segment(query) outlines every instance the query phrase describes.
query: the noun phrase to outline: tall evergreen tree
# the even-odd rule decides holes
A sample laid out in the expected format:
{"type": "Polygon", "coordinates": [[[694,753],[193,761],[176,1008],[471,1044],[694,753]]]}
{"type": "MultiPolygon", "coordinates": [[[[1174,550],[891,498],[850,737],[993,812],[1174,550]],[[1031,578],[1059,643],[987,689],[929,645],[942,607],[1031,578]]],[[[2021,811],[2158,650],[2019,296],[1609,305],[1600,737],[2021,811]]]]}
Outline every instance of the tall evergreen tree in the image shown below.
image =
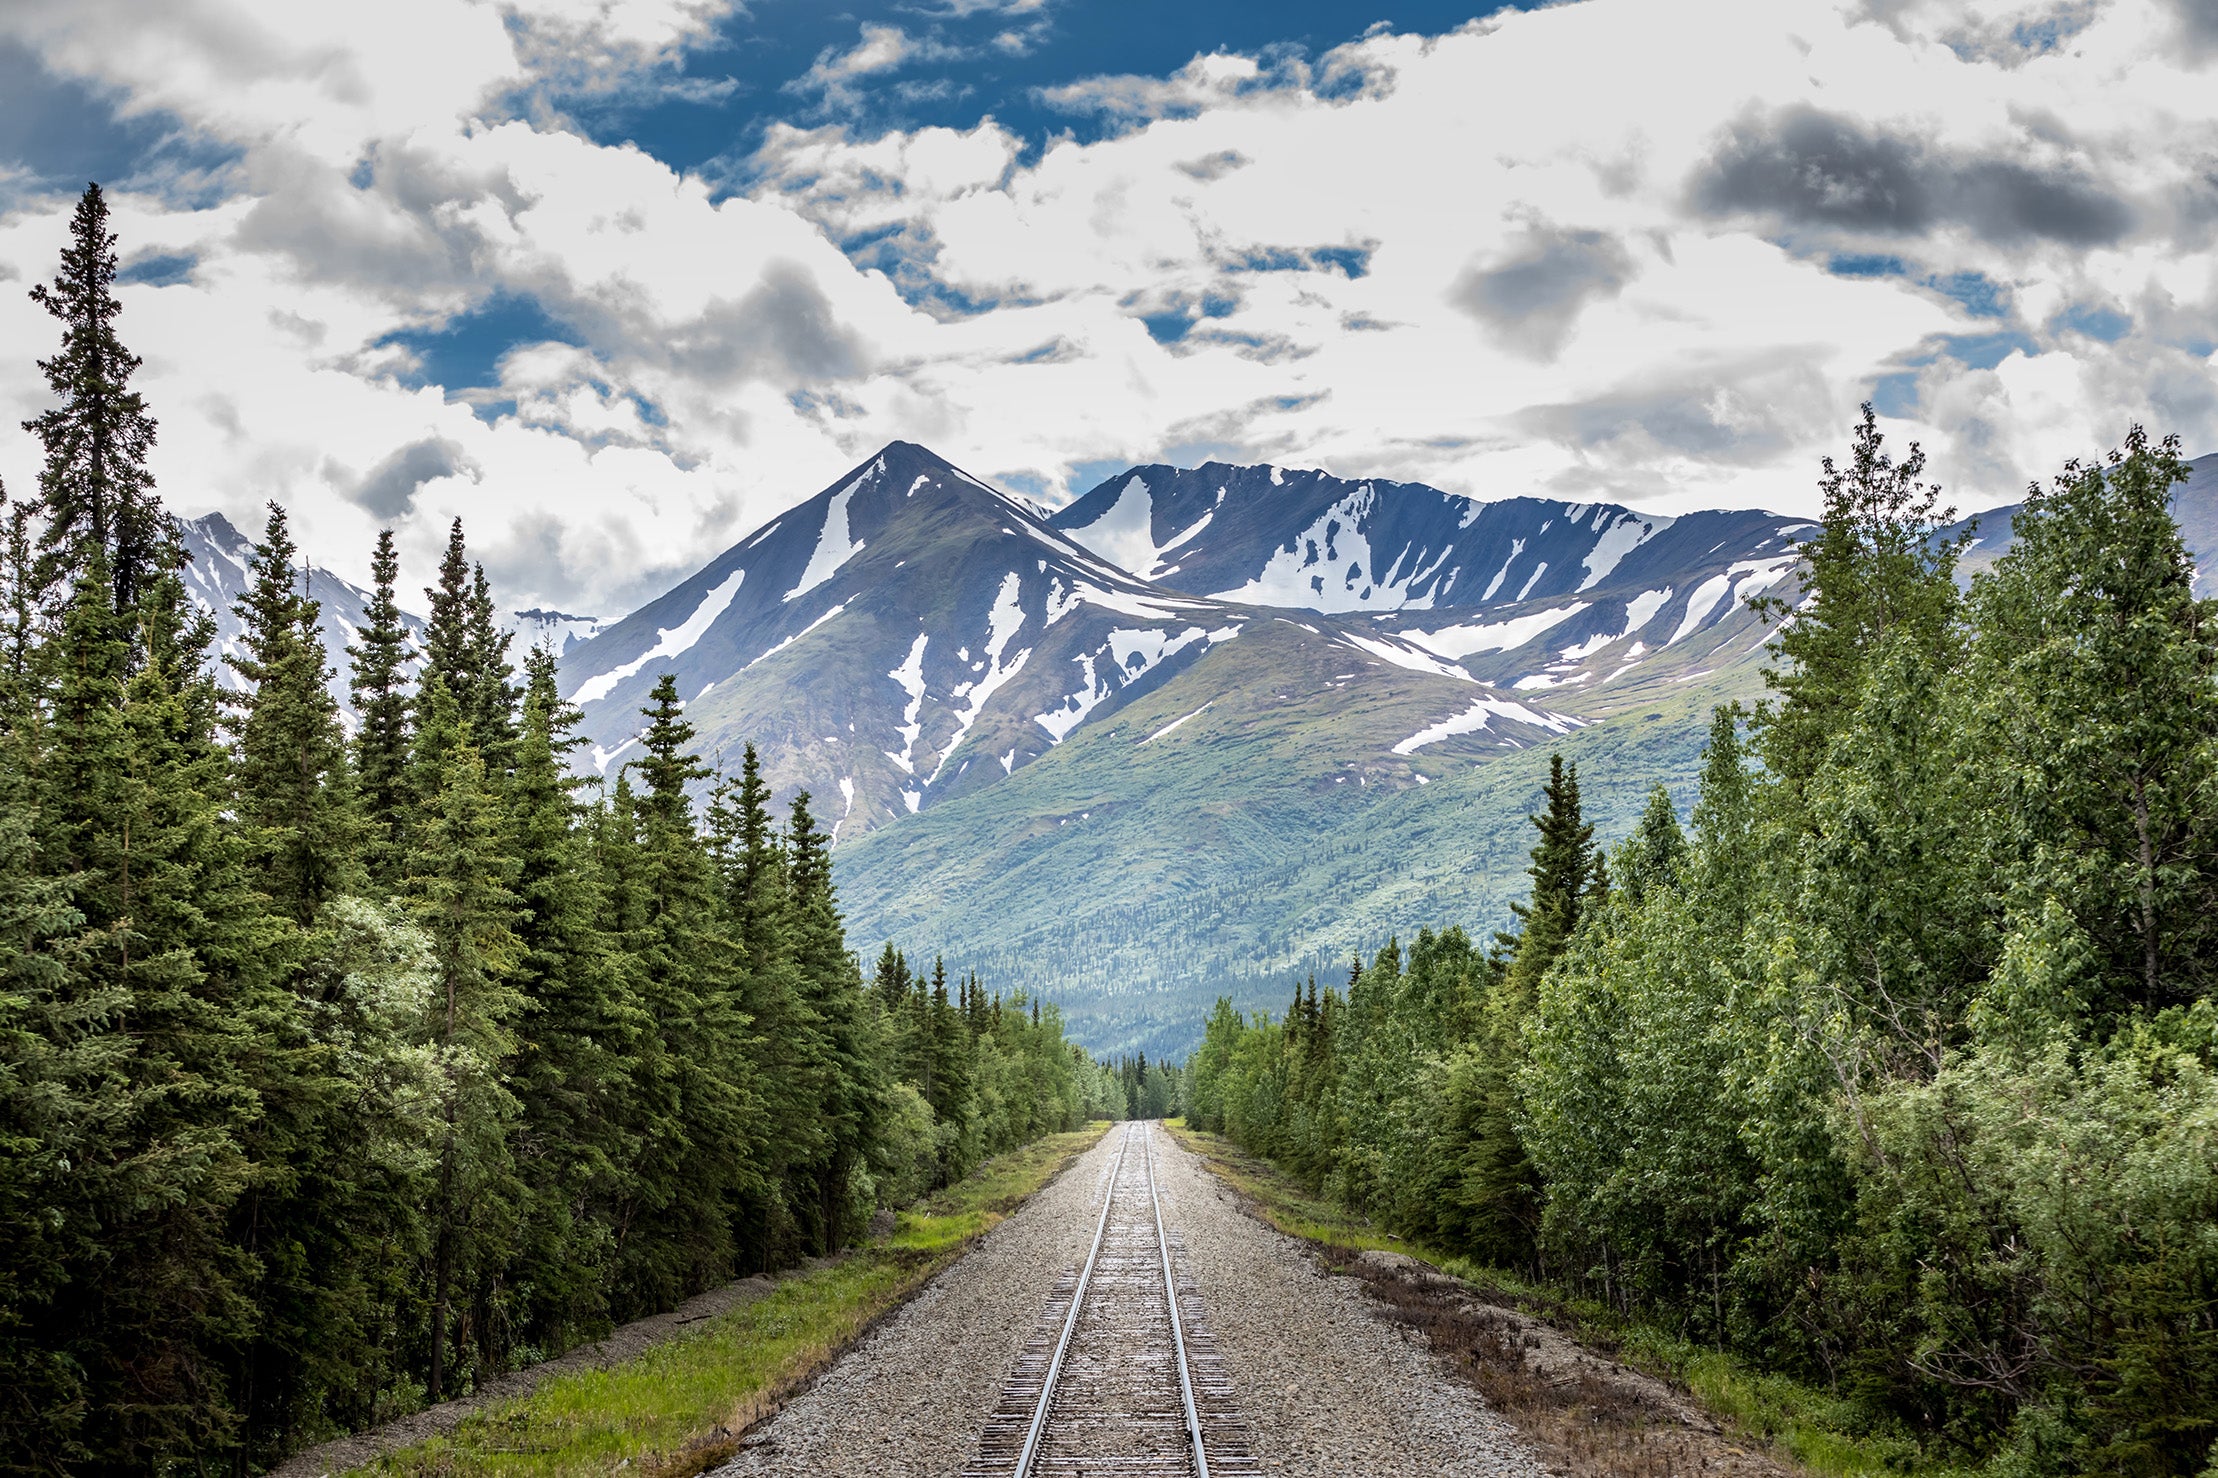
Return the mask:
{"type": "Polygon", "coordinates": [[[750,1150],[760,1129],[740,976],[740,947],[722,928],[721,889],[694,825],[688,787],[709,773],[689,749],[693,736],[671,676],[665,673],[650,695],[638,769],[647,785],[636,801],[639,923],[626,943],[638,961],[643,1001],[656,1042],[651,1058],[666,1079],[668,1112],[642,1139],[638,1169],[663,1189],[656,1235],[629,1246],[630,1274],[641,1296],[665,1303],[729,1274],[734,1261],[733,1208],[744,1194],[761,1186],[760,1168],[750,1150]]]}
{"type": "Polygon", "coordinates": [[[474,683],[479,661],[471,630],[472,581],[462,522],[459,517],[453,520],[438,572],[438,583],[424,590],[431,607],[423,639],[422,676],[436,676],[454,702],[461,722],[470,724],[480,716],[480,700],[474,683]]]}
{"type": "Polygon", "coordinates": [[[518,733],[518,690],[511,680],[515,672],[508,655],[513,635],[498,628],[497,614],[482,563],[473,566],[466,618],[466,639],[473,703],[466,717],[491,767],[502,771],[513,761],[511,752],[518,733]]]}
{"type": "Polygon", "coordinates": [[[2043,894],[2063,901],[2098,953],[2086,1003],[2111,1020],[2128,1004],[2149,1010],[2209,996],[2218,984],[2218,654],[2218,603],[2193,595],[2196,571],[2169,508],[2174,488],[2189,478],[2175,437],[2154,443],[2138,425],[2106,464],[2071,462],[2050,490],[2032,489],[2015,525],[2014,544],[1974,589],[1979,658],[1971,684],[1990,698],[1981,713],[1980,735],[2012,759],[2002,803],[2025,822],[2016,906],[2037,913],[2043,894]]]}
{"type": "Polygon", "coordinates": [[[45,448],[38,490],[43,518],[37,584],[46,597],[59,599],[99,555],[107,576],[111,606],[118,612],[133,611],[148,580],[177,557],[166,519],[155,496],[148,461],[157,425],[130,381],[143,362],[120,343],[114,326],[122,308],[112,291],[118,264],[105,195],[96,183],[87,186],[74,212],[59,271],[51,284],[34,284],[30,297],[62,324],[63,342],[59,353],[38,363],[58,404],[22,424],[45,448]]]}
{"type": "Polygon", "coordinates": [[[394,593],[399,563],[392,529],[380,530],[372,560],[373,586],[358,644],[347,648],[352,669],[350,687],[358,724],[354,741],[354,764],[362,813],[368,830],[367,855],[371,875],[389,886],[397,880],[410,803],[407,787],[409,760],[409,698],[406,689],[411,643],[394,593]]]}
{"type": "Polygon", "coordinates": [[[270,978],[275,950],[267,919],[245,881],[241,844],[225,818],[225,755],[215,735],[216,693],[198,654],[207,637],[173,572],[157,571],[140,592],[137,667],[103,552],[94,550],[70,597],[54,651],[54,718],[40,776],[41,846],[83,922],[67,991],[72,1008],[103,1020],[111,1038],[97,1131],[80,1144],[67,1185],[73,1203],[53,1209],[98,1229],[48,1312],[47,1339],[83,1373],[86,1418],[79,1434],[95,1471],[147,1471],[184,1452],[224,1452],[237,1438],[237,1419],[226,1400],[221,1353],[251,1328],[250,1264],[227,1234],[227,1213],[257,1173],[242,1146],[261,1112],[252,1066],[263,1058],[259,1038],[284,1005],[270,978]]]}
{"type": "Polygon", "coordinates": [[[34,665],[41,637],[40,605],[31,527],[33,514],[28,504],[6,504],[4,486],[0,486],[0,505],[6,505],[7,523],[0,535],[0,724],[13,733],[33,724],[37,719],[40,677],[34,665]]]}
{"type": "Polygon", "coordinates": [[[248,568],[252,583],[234,607],[245,624],[240,653],[225,660],[250,686],[231,726],[235,737],[238,818],[248,830],[257,881],[278,912],[305,927],[328,898],[360,884],[360,823],[319,626],[320,604],[304,594],[284,511],[272,502],[263,541],[253,549],[248,568]]]}
{"type": "Polygon", "coordinates": [[[430,1295],[427,1394],[435,1402],[448,1390],[451,1374],[462,1364],[497,1368],[508,1313],[493,1303],[499,1275],[513,1251],[521,1190],[515,1174],[510,1129],[518,1107],[506,1080],[523,1002],[512,981],[520,963],[513,862],[506,850],[482,760],[469,740],[452,698],[435,672],[423,678],[411,787],[420,807],[406,863],[406,890],[415,915],[431,941],[436,989],[429,1031],[439,1048],[441,1120],[426,1286],[430,1295]]]}
{"type": "Polygon", "coordinates": [[[521,1050],[512,1075],[521,1110],[516,1131],[519,1168],[531,1197],[523,1252],[525,1280],[533,1290],[536,1344],[559,1348],[605,1321],[615,1253],[611,1209],[621,1200],[632,1144],[623,1116],[631,1064],[645,1022],[598,922],[598,884],[567,758],[582,742],[573,732],[578,712],[560,698],[554,654],[540,646],[527,655],[527,696],[507,810],[509,849],[516,862],[518,961],[513,980],[524,1001],[521,1050]]]}
{"type": "Polygon", "coordinates": [[[809,1195],[813,1250],[826,1254],[861,1229],[851,1222],[849,1188],[884,1113],[885,1083],[872,1057],[873,1039],[857,963],[846,947],[832,884],[829,839],[817,829],[804,791],[792,802],[787,838],[792,896],[791,939],[806,1011],[817,1040],[811,1061],[818,1144],[802,1175],[809,1195]]]}

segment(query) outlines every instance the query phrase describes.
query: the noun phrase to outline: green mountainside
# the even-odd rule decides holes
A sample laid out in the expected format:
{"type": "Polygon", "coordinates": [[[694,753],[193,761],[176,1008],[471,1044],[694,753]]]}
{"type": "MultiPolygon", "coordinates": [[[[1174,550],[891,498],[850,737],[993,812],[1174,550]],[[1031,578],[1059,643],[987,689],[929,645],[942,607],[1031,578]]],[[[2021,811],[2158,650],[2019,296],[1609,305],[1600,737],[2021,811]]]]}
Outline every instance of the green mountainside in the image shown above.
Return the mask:
{"type": "Polygon", "coordinates": [[[840,849],[836,873],[857,940],[886,936],[997,980],[1055,992],[1077,1037],[1099,1049],[1183,1053],[1215,995],[1228,993],[1242,1008],[1280,1008],[1297,976],[1344,971],[1352,950],[1373,950],[1388,934],[1456,923],[1478,933],[1507,923],[1509,900],[1523,895],[1530,826],[1554,749],[1581,766],[1589,815],[1609,838],[1628,831],[1654,783],[1690,795],[1709,706],[1760,688],[1753,661],[1691,683],[1651,678],[1638,702],[1599,723],[1517,746],[1442,743],[1397,756],[1397,744],[1461,698],[1413,675],[1400,699],[1362,706],[1302,703],[1298,722],[1285,721],[1304,685],[1326,682],[1339,654],[1295,627],[1234,642],[993,787],[954,799],[840,849]],[[1134,753],[1149,735],[1191,713],[1183,724],[1134,753]]]}

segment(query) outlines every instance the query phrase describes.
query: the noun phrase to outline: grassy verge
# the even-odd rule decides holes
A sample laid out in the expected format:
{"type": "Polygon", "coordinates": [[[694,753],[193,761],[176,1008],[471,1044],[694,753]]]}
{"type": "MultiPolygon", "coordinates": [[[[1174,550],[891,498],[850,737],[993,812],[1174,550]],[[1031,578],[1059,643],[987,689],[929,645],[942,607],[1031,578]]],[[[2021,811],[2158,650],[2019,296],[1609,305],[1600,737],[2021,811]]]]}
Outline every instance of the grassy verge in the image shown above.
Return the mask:
{"type": "Polygon", "coordinates": [[[412,1478],[500,1475],[504,1478],[556,1478],[607,1474],[617,1467],[654,1478],[689,1478],[732,1457],[742,1434],[927,1282],[1099,1137],[1107,1126],[1052,1136],[988,1162],[965,1181],[900,1214],[892,1236],[823,1267],[782,1280],[773,1292],[621,1365],[557,1378],[527,1396],[474,1416],[444,1436],[389,1455],[357,1473],[412,1478]]]}
{"type": "MultiPolygon", "coordinates": [[[[1727,1354],[1688,1342],[1662,1329],[1618,1317],[1607,1307],[1402,1240],[1312,1193],[1266,1161],[1247,1155],[1222,1136],[1195,1131],[1174,1120],[1171,1132],[1244,1196],[1257,1215],[1282,1232],[1317,1245],[1330,1262],[1347,1266],[1363,1250],[1393,1251],[1419,1258],[1468,1283],[1479,1297],[1544,1320],[1598,1353],[1662,1379],[1692,1395],[1733,1440],[1768,1449],[1773,1461],[1819,1478],[1900,1478],[1975,1478],[1974,1472],[1922,1461],[1916,1445],[1905,1437],[1869,1431],[1848,1404],[1820,1390],[1756,1370],[1727,1354]]],[[[1618,1451],[1603,1472],[1647,1472],[1648,1465],[1618,1451]]],[[[1492,1399],[1508,1392],[1477,1369],[1473,1378],[1492,1399]]],[[[1599,1413],[1580,1413],[1590,1425],[1599,1413]]]]}

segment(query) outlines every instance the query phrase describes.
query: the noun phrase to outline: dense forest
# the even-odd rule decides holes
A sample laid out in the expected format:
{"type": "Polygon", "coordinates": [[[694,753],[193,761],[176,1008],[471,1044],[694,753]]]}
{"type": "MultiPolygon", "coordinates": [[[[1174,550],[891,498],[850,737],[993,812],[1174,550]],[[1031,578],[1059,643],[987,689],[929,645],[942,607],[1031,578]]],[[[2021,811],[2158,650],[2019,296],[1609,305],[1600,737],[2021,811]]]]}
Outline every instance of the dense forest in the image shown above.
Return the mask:
{"type": "Polygon", "coordinates": [[[1606,856],[1581,816],[1577,773],[1557,760],[1536,825],[1529,899],[1492,941],[1428,931],[1352,967],[1345,990],[1297,990],[1282,1019],[1245,1019],[1221,1001],[1185,1077],[1187,1111],[1385,1224],[1454,1254],[1538,1278],[1834,1391],[1875,1431],[1998,1474],[2218,1474],[2218,607],[2198,598],[2168,497],[2186,473],[2175,446],[2134,431],[2120,451],[2032,491],[2006,555],[1962,589],[1950,521],[1916,451],[1894,463],[1867,410],[1848,465],[1825,464],[1823,522],[1804,548],[1806,600],[1780,607],[1766,703],[1716,711],[1697,795],[1657,794],[1635,831],[1606,856]]]}
{"type": "Polygon", "coordinates": [[[273,505],[252,562],[240,649],[218,658],[147,466],[157,424],[129,383],[139,363],[118,340],[115,242],[97,186],[81,199],[58,275],[32,294],[59,322],[60,350],[41,363],[54,404],[28,426],[46,450],[35,496],[11,503],[0,543],[0,1471],[50,1474],[255,1471],[306,1442],[423,1406],[725,1280],[845,1246],[874,1217],[1039,1134],[1127,1112],[1146,1086],[1067,1043],[1052,1005],[915,969],[890,945],[868,979],[844,937],[828,849],[803,795],[775,817],[750,749],[736,777],[704,770],[667,676],[642,715],[641,756],[602,788],[572,775],[573,720],[544,649],[513,667],[488,587],[454,526],[419,651],[402,625],[392,534],[377,541],[373,620],[351,649],[352,733],[328,689],[333,673],[282,510],[273,505]]]}

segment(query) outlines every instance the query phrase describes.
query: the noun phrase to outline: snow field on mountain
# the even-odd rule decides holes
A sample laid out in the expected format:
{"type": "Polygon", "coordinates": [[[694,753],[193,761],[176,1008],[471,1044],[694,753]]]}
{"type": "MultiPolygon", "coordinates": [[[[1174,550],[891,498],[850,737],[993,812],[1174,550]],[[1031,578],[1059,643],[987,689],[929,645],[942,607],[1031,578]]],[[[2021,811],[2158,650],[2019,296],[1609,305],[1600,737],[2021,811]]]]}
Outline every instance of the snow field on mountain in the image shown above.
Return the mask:
{"type": "Polygon", "coordinates": [[[659,629],[657,643],[631,661],[585,680],[571,696],[571,701],[581,706],[606,697],[617,685],[633,676],[650,663],[677,657],[691,648],[726,610],[740,589],[747,573],[744,568],[735,570],[710,591],[685,621],[675,627],[659,629]]]}
{"type": "Polygon", "coordinates": [[[1458,659],[1484,651],[1507,651],[1524,645],[1590,607],[1591,602],[1575,602],[1569,605],[1526,614],[1500,622],[1450,625],[1429,632],[1416,630],[1405,633],[1410,640],[1445,658],[1458,659]]]}
{"type": "Polygon", "coordinates": [[[842,566],[865,548],[865,542],[859,539],[849,541],[849,505],[856,492],[885,470],[882,456],[871,472],[857,478],[831,499],[811,560],[794,588],[782,598],[791,602],[832,578],[842,566]]]}
{"type": "Polygon", "coordinates": [[[1376,507],[1375,486],[1368,482],[1334,503],[1293,538],[1292,547],[1275,549],[1259,573],[1238,587],[1213,593],[1213,599],[1249,604],[1302,607],[1332,613],[1374,609],[1429,609],[1432,595],[1410,596],[1409,590],[1435,573],[1454,550],[1445,546],[1430,563],[1403,576],[1401,567],[1409,552],[1406,547],[1395,559],[1392,571],[1380,574],[1371,541],[1362,528],[1376,507]]]}
{"type": "Polygon", "coordinates": [[[1485,730],[1496,716],[1511,719],[1561,734],[1567,732],[1579,722],[1560,715],[1542,713],[1516,701],[1480,698],[1464,711],[1428,727],[1393,746],[1392,754],[1406,756],[1421,748],[1455,736],[1485,730]]]}
{"type": "Polygon", "coordinates": [[[989,614],[984,677],[956,685],[950,696],[966,699],[966,707],[957,716],[956,732],[943,751],[939,763],[925,782],[927,786],[937,781],[994,694],[1023,668],[1033,649],[1023,648],[1004,667],[1001,656],[1026,619],[1021,602],[1021,577],[1013,571],[1005,576],[989,614]]]}
{"type": "Polygon", "coordinates": [[[922,666],[929,639],[928,633],[919,632],[902,663],[886,675],[899,684],[907,697],[907,705],[903,712],[903,722],[897,730],[905,740],[900,754],[885,750],[886,756],[905,773],[914,775],[913,753],[915,744],[921,733],[920,715],[925,689],[922,666]]]}
{"type": "Polygon", "coordinates": [[[1612,573],[1624,557],[1656,534],[1668,529],[1676,520],[1667,516],[1646,516],[1630,513],[1618,513],[1606,507],[1595,517],[1595,529],[1599,537],[1583,562],[1587,573],[1577,590],[1582,592],[1595,586],[1612,573]]]}

